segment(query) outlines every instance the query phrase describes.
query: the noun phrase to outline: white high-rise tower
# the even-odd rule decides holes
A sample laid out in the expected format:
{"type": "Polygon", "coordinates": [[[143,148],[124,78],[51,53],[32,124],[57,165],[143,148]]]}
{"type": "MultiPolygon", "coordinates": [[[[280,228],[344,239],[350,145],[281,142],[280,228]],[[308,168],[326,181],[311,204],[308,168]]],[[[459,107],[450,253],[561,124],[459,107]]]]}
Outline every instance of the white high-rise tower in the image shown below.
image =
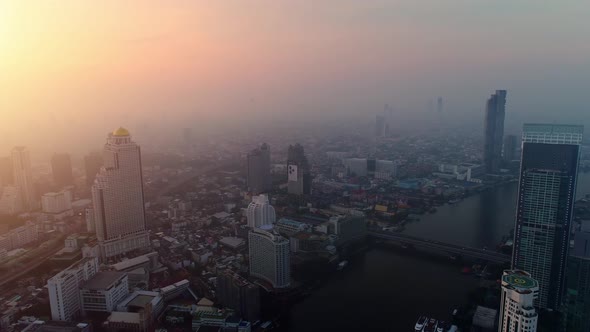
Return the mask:
{"type": "Polygon", "coordinates": [[[38,200],[34,192],[32,177],[31,164],[29,150],[23,146],[18,146],[12,149],[12,158],[14,179],[16,188],[17,188],[20,199],[20,207],[25,210],[28,211],[38,208],[38,200]]]}
{"type": "Polygon", "coordinates": [[[94,219],[96,234],[99,241],[101,255],[102,259],[124,254],[133,250],[149,247],[149,236],[146,229],[142,172],[140,147],[132,141],[129,132],[122,127],[109,134],[103,152],[103,166],[97,175],[92,188],[94,219]]]}
{"type": "Polygon", "coordinates": [[[273,224],[276,220],[276,216],[274,208],[270,205],[269,200],[267,195],[260,195],[252,197],[252,201],[249,205],[247,209],[247,216],[248,226],[252,228],[256,228],[264,225],[268,225],[273,224]]]}
{"type": "Polygon", "coordinates": [[[531,277],[529,273],[519,270],[505,270],[502,277],[502,289],[499,327],[498,332],[518,332],[522,331],[531,332],[536,332],[537,326],[538,315],[534,307],[534,301],[539,295],[539,285],[537,281],[531,277]]]}

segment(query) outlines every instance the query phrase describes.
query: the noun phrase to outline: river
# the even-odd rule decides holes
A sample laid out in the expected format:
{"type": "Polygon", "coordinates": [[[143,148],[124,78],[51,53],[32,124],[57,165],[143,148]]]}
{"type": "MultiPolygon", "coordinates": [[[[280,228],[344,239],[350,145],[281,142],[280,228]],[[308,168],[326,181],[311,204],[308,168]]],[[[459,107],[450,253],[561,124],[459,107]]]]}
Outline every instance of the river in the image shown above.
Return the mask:
{"type": "MultiPolygon", "coordinates": [[[[341,272],[292,308],[289,315],[287,331],[294,332],[328,331],[411,331],[416,320],[422,313],[441,319],[448,319],[452,306],[464,303],[469,292],[477,288],[479,281],[473,277],[461,275],[457,266],[442,260],[424,256],[406,255],[399,251],[374,248],[351,261],[347,270],[341,272]]],[[[511,183],[467,198],[457,204],[441,206],[436,213],[422,216],[421,220],[407,225],[405,233],[441,241],[478,247],[495,247],[514,225],[517,183],[511,183]]],[[[590,193],[590,173],[581,173],[578,180],[577,197],[590,193]]]]}

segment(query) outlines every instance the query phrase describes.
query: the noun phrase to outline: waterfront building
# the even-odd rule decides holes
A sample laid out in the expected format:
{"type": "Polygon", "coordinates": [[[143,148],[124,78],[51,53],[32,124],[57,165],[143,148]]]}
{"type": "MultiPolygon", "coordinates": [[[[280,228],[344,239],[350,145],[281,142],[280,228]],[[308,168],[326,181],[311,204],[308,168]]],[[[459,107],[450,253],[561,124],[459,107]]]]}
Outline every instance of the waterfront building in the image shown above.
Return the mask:
{"type": "Polygon", "coordinates": [[[127,273],[109,271],[99,272],[83,283],[80,287],[80,293],[81,309],[83,314],[90,312],[111,312],[115,310],[117,305],[129,295],[128,278],[127,273]]]}
{"type": "Polygon", "coordinates": [[[98,260],[95,256],[91,258],[84,258],[49,279],[47,283],[49,296],[52,320],[59,321],[69,321],[78,316],[81,308],[80,303],[79,287],[81,283],[92,278],[99,270],[98,260]]]}
{"type": "Polygon", "coordinates": [[[103,163],[102,158],[102,154],[95,152],[89,154],[84,157],[84,163],[86,179],[86,183],[90,188],[93,184],[96,176],[98,174],[103,163]]]}
{"type": "Polygon", "coordinates": [[[23,146],[18,146],[12,149],[12,158],[14,179],[15,185],[18,189],[21,202],[21,207],[26,211],[30,211],[36,209],[38,204],[38,200],[34,189],[32,175],[31,164],[29,150],[23,146]]]}
{"type": "Polygon", "coordinates": [[[275,288],[284,288],[290,286],[290,245],[289,240],[281,236],[273,230],[271,225],[266,225],[261,228],[254,228],[249,233],[249,255],[250,275],[267,281],[275,288]]]}
{"type": "Polygon", "coordinates": [[[249,227],[254,228],[259,227],[263,225],[269,225],[274,223],[276,219],[275,209],[270,205],[269,200],[267,195],[260,195],[252,197],[252,201],[249,205],[246,212],[248,224],[249,227]]]}
{"type": "Polygon", "coordinates": [[[567,283],[564,303],[566,318],[566,331],[577,332],[590,332],[590,321],[587,314],[590,313],[590,220],[586,220],[582,222],[582,229],[575,234],[574,241],[574,246],[570,254],[567,267],[567,283]]]}
{"type": "Polygon", "coordinates": [[[70,155],[65,153],[59,154],[54,154],[51,159],[51,165],[54,182],[59,189],[63,188],[74,184],[74,179],[72,171],[72,167],[70,155]]]}
{"type": "Polygon", "coordinates": [[[344,216],[340,215],[331,217],[328,223],[328,233],[338,236],[338,244],[345,244],[357,241],[365,238],[367,234],[366,218],[359,216],[344,216]]]}
{"type": "Polygon", "coordinates": [[[498,173],[500,166],[504,133],[505,108],[507,91],[505,90],[497,90],[487,101],[486,105],[484,127],[484,143],[483,156],[486,173],[491,174],[498,173]]]}
{"type": "Polygon", "coordinates": [[[538,297],[539,284],[535,279],[531,278],[530,274],[524,271],[518,270],[505,270],[502,277],[502,288],[500,310],[499,332],[518,332],[522,331],[531,332],[535,332],[537,328],[538,315],[534,307],[534,300],[538,297]]]}
{"type": "Polygon", "coordinates": [[[564,292],[566,264],[568,256],[573,208],[583,127],[575,125],[537,124],[525,124],[522,139],[522,158],[519,185],[513,254],[512,259],[512,268],[528,271],[540,284],[538,307],[545,309],[559,310],[562,302],[562,296],[564,292]]]}
{"type": "Polygon", "coordinates": [[[149,248],[149,236],[146,227],[141,157],[140,147],[132,140],[129,132],[123,128],[119,128],[108,135],[107,142],[104,147],[103,158],[104,165],[96,176],[92,191],[94,218],[94,223],[102,259],[122,255],[132,250],[149,248]]]}
{"type": "Polygon", "coordinates": [[[253,322],[260,319],[260,291],[259,287],[232,271],[227,269],[220,272],[217,277],[216,292],[217,298],[219,303],[224,306],[233,309],[240,317],[253,322]]]}
{"type": "Polygon", "coordinates": [[[248,191],[254,194],[268,193],[272,187],[270,152],[269,144],[263,143],[260,147],[255,149],[248,154],[247,159],[247,181],[248,191]]]}

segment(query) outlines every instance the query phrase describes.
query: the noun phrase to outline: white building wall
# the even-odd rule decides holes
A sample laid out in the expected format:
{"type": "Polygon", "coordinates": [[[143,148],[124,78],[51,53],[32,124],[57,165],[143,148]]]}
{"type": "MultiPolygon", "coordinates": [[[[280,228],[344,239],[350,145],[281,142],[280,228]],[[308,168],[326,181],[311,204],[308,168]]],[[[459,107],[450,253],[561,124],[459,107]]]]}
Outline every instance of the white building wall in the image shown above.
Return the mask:
{"type": "Polygon", "coordinates": [[[270,205],[269,200],[267,195],[260,195],[258,196],[254,196],[252,201],[249,205],[246,212],[247,219],[249,227],[253,228],[260,227],[260,226],[273,224],[276,220],[276,214],[274,208],[270,205]]]}
{"type": "Polygon", "coordinates": [[[249,252],[250,274],[255,277],[261,278],[271,283],[273,287],[278,288],[290,287],[290,241],[276,234],[258,228],[249,232],[249,252]]]}

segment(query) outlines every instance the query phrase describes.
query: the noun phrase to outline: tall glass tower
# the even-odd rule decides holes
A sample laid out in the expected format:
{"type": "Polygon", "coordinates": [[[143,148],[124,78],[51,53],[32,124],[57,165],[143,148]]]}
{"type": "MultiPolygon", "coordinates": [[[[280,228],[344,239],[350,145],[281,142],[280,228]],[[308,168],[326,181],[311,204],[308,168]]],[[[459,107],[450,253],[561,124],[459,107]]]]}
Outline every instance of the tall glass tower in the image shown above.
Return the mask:
{"type": "Polygon", "coordinates": [[[498,90],[487,99],[484,128],[484,147],[483,156],[486,173],[491,174],[498,173],[500,166],[503,140],[505,115],[505,108],[507,92],[506,90],[498,90]]]}
{"type": "Polygon", "coordinates": [[[570,237],[570,233],[580,151],[583,133],[583,126],[575,125],[525,124],[523,129],[522,146],[522,157],[516,218],[514,248],[512,259],[512,267],[530,272],[531,276],[539,282],[539,296],[537,304],[540,308],[559,310],[564,291],[566,266],[570,237]]]}

